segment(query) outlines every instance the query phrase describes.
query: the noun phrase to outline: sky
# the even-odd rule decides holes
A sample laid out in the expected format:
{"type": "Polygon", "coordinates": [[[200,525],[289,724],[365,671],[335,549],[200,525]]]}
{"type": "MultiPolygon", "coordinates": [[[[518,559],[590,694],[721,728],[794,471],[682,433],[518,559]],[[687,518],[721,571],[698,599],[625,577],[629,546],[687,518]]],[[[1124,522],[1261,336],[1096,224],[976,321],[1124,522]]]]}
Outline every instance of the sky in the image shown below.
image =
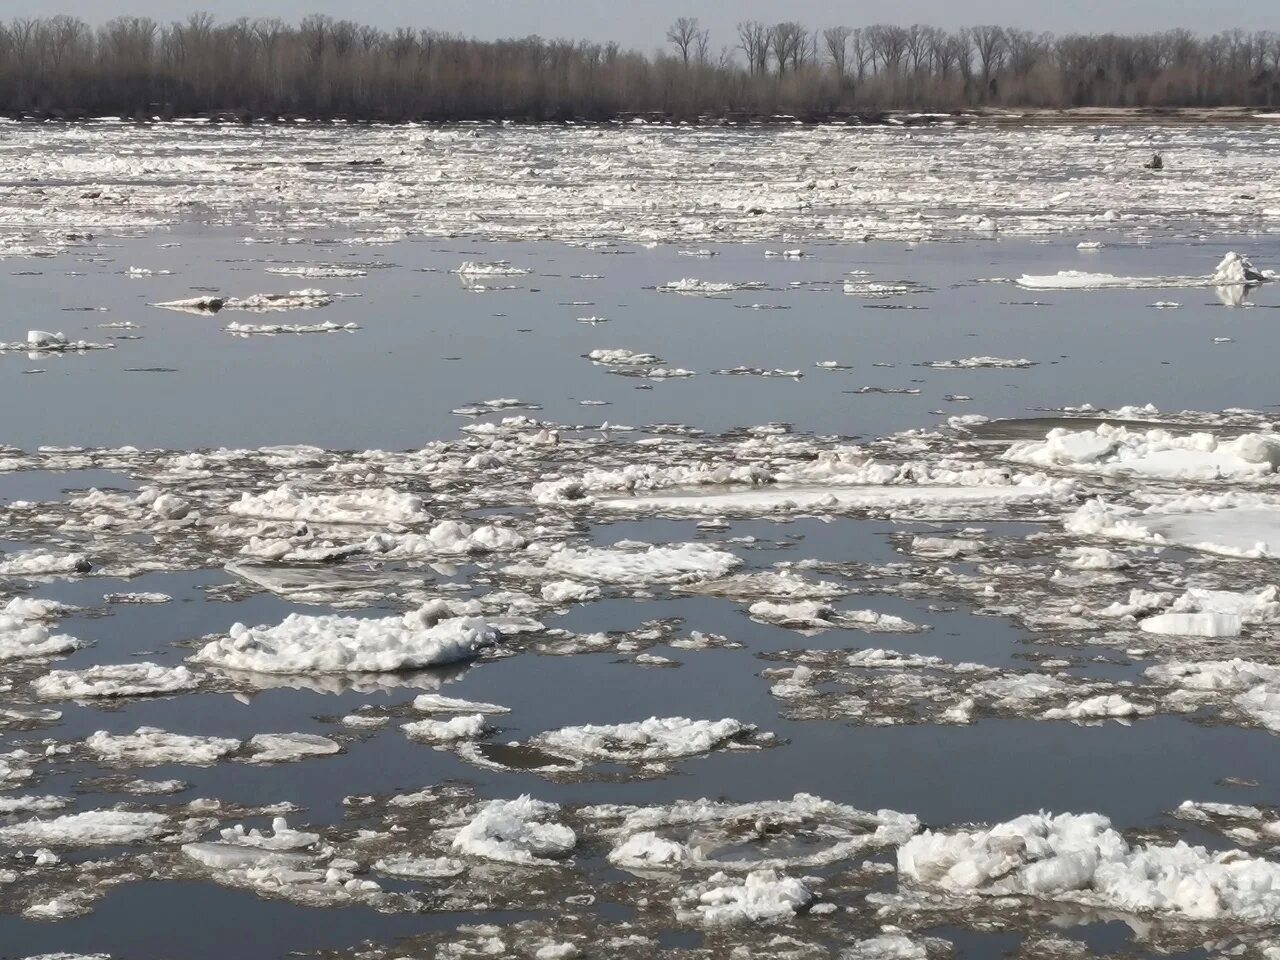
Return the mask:
{"type": "Polygon", "coordinates": [[[321,13],[382,27],[408,26],[460,33],[485,39],[531,35],[617,41],[625,47],[649,51],[663,44],[667,26],[678,16],[694,16],[711,31],[712,49],[734,44],[733,25],[744,18],[766,21],[797,20],[809,26],[923,23],[948,28],[980,23],[994,23],[1038,31],[1067,32],[1143,32],[1181,27],[1205,34],[1227,29],[1280,31],[1280,4],[1273,0],[1113,0],[964,0],[864,0],[843,4],[829,0],[362,0],[358,4],[347,0],[0,0],[0,16],[46,16],[63,12],[97,24],[118,15],[150,16],[164,23],[201,9],[221,18],[276,16],[293,22],[310,13],[321,13]]]}

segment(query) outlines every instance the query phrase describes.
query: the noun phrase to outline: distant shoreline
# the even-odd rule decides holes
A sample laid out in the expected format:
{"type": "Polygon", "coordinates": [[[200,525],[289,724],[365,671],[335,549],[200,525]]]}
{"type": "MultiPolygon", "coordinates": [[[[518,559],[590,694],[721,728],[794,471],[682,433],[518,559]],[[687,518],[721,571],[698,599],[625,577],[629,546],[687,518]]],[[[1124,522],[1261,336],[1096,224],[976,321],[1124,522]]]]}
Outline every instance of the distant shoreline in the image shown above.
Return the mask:
{"type": "Polygon", "coordinates": [[[1122,108],[1084,107],[1078,108],[976,109],[948,112],[881,111],[814,113],[801,115],[736,113],[719,116],[682,117],[660,113],[623,113],[611,118],[459,117],[430,117],[390,119],[384,117],[257,115],[247,111],[227,110],[180,116],[141,115],[129,116],[109,115],[91,116],[72,110],[0,112],[0,120],[21,123],[119,123],[233,126],[347,125],[352,126],[448,126],[452,125],[601,127],[652,126],[671,128],[822,126],[878,127],[1037,126],[1115,126],[1280,125],[1280,106],[1272,110],[1255,107],[1144,107],[1122,108]]]}

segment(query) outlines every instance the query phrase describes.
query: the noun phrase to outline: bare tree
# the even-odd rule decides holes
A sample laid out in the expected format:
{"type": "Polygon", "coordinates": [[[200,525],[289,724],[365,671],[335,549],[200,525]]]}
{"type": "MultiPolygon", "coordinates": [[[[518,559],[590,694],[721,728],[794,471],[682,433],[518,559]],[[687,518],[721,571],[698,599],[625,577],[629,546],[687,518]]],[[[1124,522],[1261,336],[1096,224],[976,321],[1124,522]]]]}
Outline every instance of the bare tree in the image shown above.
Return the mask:
{"type": "Polygon", "coordinates": [[[676,20],[667,31],[666,38],[670,43],[674,45],[683,62],[687,65],[696,47],[700,35],[699,22],[698,18],[682,17],[676,20]]]}
{"type": "Polygon", "coordinates": [[[849,27],[838,26],[825,29],[822,36],[833,69],[838,79],[844,81],[848,75],[849,43],[853,31],[849,27]]]}
{"type": "Polygon", "coordinates": [[[744,53],[747,60],[749,73],[753,75],[766,73],[769,54],[770,38],[768,28],[758,21],[751,20],[738,23],[736,28],[739,39],[739,47],[744,53]]]}

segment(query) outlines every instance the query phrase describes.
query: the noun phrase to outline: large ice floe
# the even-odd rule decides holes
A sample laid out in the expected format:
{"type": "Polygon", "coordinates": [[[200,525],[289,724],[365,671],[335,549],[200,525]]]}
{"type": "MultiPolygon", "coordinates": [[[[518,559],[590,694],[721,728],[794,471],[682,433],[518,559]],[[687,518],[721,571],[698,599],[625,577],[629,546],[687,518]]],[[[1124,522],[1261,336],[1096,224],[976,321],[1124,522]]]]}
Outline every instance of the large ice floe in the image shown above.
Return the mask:
{"type": "Polygon", "coordinates": [[[1017,281],[1018,285],[1028,289],[1051,290],[1133,289],[1171,287],[1224,287],[1253,285],[1278,279],[1275,271],[1258,269],[1244,256],[1231,252],[1224,256],[1211,275],[1203,276],[1130,277],[1078,271],[1063,271],[1053,275],[1023,275],[1017,281]]]}
{"type": "Polygon", "coordinates": [[[1173,844],[1130,844],[1102,815],[1036,814],[984,829],[924,833],[906,842],[898,851],[898,868],[905,881],[959,896],[1002,897],[1022,896],[1063,901],[1115,911],[1269,925],[1280,916],[1280,864],[1234,851],[1216,853],[1180,842],[1173,844]]]}
{"type": "Polygon", "coordinates": [[[193,655],[193,661],[232,670],[280,674],[392,672],[444,665],[472,658],[498,641],[500,634],[482,619],[470,617],[440,618],[437,609],[429,605],[401,616],[371,619],[327,615],[313,616],[293,614],[277,625],[252,627],[236,623],[226,636],[209,642],[193,655]]]}

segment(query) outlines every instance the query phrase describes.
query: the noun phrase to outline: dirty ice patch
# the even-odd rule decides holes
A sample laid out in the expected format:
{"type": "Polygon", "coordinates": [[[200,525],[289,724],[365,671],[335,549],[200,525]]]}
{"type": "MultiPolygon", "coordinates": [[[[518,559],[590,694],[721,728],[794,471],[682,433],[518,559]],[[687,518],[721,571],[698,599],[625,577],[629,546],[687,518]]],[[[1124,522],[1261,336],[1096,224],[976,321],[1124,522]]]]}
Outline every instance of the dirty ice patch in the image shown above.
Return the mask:
{"type": "Polygon", "coordinates": [[[1177,434],[1161,429],[1135,430],[1103,423],[1091,430],[1074,431],[1064,428],[1051,429],[1043,441],[1016,442],[1004,453],[1004,459],[1017,463],[1105,476],[1133,474],[1158,479],[1204,482],[1260,480],[1274,475],[1280,463],[1280,434],[1251,433],[1222,441],[1211,433],[1177,434]]]}
{"type": "Polygon", "coordinates": [[[1026,896],[1128,912],[1152,913],[1194,920],[1221,920],[1265,924],[1280,919],[1280,864],[1235,851],[1216,853],[1185,844],[1131,844],[1099,814],[1035,814],[984,829],[938,832],[928,831],[908,841],[898,851],[898,870],[905,881],[956,895],[988,897],[1026,896]]]}
{"type": "Polygon", "coordinates": [[[329,615],[290,615],[278,625],[249,627],[237,622],[226,636],[209,642],[192,656],[193,661],[231,670],[275,674],[390,672],[426,668],[470,659],[499,640],[499,632],[479,618],[468,617],[436,618],[436,607],[429,605],[401,616],[367,619],[329,615]]]}
{"type": "Polygon", "coordinates": [[[1178,546],[1223,556],[1247,559],[1269,559],[1280,555],[1280,501],[1250,494],[1230,492],[1216,495],[1187,495],[1143,508],[1125,506],[1098,499],[1086,502],[1066,517],[1063,528],[1074,535],[1123,540],[1158,546],[1178,546]]]}

